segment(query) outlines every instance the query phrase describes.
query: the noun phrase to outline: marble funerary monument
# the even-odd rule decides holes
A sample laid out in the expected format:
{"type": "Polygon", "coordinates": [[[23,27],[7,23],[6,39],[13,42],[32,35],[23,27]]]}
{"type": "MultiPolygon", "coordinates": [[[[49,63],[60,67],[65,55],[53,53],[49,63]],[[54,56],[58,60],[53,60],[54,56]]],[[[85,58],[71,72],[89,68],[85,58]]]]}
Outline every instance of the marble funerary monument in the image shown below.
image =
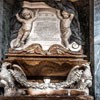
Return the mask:
{"type": "Polygon", "coordinates": [[[80,96],[80,95],[89,97],[89,89],[92,85],[92,76],[91,72],[90,63],[87,59],[87,55],[84,55],[84,51],[82,47],[82,41],[80,29],[80,23],[78,17],[77,11],[71,3],[76,1],[74,0],[66,1],[66,2],[65,6],[62,2],[62,1],[53,0],[49,0],[45,1],[37,2],[23,1],[22,8],[17,14],[16,12],[16,18],[21,25],[20,29],[19,29],[17,37],[12,40],[10,44],[10,48],[8,54],[6,55],[7,57],[3,62],[1,67],[0,78],[0,86],[4,88],[4,96],[23,96],[21,95],[28,96],[56,96],[64,96],[68,97],[75,96],[80,96]]]}

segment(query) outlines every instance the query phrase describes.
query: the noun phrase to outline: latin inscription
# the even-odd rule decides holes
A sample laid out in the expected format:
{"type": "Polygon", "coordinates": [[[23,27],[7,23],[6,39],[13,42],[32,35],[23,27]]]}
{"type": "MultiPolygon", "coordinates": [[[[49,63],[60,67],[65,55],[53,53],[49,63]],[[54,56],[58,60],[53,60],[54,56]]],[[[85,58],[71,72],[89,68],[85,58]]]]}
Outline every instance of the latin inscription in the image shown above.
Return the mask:
{"type": "Polygon", "coordinates": [[[60,35],[61,37],[60,28],[60,20],[57,18],[56,13],[47,11],[42,11],[38,13],[40,14],[39,15],[37,19],[33,23],[32,31],[29,37],[29,41],[31,41],[31,43],[37,43],[42,45],[44,49],[45,47],[48,48],[52,45],[55,44],[61,44],[61,39],[60,35]]]}

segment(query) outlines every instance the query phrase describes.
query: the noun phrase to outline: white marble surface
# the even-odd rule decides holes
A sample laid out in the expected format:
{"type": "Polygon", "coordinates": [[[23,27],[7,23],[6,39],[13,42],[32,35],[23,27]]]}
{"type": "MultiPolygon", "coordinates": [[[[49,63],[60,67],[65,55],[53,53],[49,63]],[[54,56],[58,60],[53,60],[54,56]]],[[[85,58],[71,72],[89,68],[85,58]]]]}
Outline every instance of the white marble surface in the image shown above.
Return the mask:
{"type": "Polygon", "coordinates": [[[31,32],[26,43],[25,47],[29,46],[31,44],[36,43],[41,44],[44,50],[48,50],[51,45],[56,44],[60,44],[61,46],[61,39],[60,35],[61,37],[60,26],[60,20],[59,20],[54,12],[44,11],[40,11],[39,14],[38,18],[33,23],[32,31],[31,32]]]}

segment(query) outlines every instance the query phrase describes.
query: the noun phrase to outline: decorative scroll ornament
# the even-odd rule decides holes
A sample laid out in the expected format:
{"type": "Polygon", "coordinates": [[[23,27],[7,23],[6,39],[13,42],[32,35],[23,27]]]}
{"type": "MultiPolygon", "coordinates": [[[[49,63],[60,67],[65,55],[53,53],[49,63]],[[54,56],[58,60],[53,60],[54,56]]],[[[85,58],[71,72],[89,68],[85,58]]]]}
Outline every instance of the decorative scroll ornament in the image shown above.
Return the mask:
{"type": "Polygon", "coordinates": [[[78,43],[73,42],[73,43],[69,45],[69,49],[67,49],[64,47],[60,45],[56,44],[55,44],[51,46],[50,47],[48,50],[43,50],[42,46],[39,44],[34,44],[30,45],[27,47],[21,50],[19,50],[9,49],[9,53],[13,53],[22,54],[20,53],[25,54],[30,54],[41,55],[45,56],[52,55],[50,56],[54,55],[52,56],[57,55],[69,55],[67,54],[71,55],[75,54],[74,55],[76,54],[79,55],[83,54],[79,51],[81,50],[81,45],[76,44],[78,43]]]}
{"type": "Polygon", "coordinates": [[[62,46],[55,44],[56,45],[52,45],[47,52],[47,55],[62,55],[67,53],[67,49],[62,46]]]}
{"type": "Polygon", "coordinates": [[[45,51],[43,50],[41,45],[39,44],[33,44],[31,45],[21,51],[28,53],[38,54],[45,55],[45,51]]]}
{"type": "Polygon", "coordinates": [[[69,50],[75,52],[77,52],[81,50],[82,48],[83,47],[75,42],[72,42],[69,46],[69,50]]]}

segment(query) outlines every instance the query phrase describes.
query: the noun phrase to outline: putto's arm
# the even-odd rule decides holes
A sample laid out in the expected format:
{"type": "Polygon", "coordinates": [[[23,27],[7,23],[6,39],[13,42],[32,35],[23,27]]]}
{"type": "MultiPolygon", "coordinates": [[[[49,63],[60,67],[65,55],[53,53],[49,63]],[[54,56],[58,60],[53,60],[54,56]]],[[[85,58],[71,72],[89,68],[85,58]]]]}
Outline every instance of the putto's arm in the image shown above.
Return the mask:
{"type": "Polygon", "coordinates": [[[70,19],[71,21],[74,17],[74,14],[70,14],[70,19]]]}
{"type": "Polygon", "coordinates": [[[32,19],[33,21],[36,20],[36,19],[38,16],[39,9],[37,9],[35,13],[35,17],[32,12],[32,19]]]}
{"type": "Polygon", "coordinates": [[[24,19],[20,18],[19,14],[17,12],[16,17],[19,22],[24,22],[24,19]]]}
{"type": "Polygon", "coordinates": [[[57,17],[60,19],[62,19],[62,17],[60,13],[60,10],[55,11],[57,12],[57,17]]]}

